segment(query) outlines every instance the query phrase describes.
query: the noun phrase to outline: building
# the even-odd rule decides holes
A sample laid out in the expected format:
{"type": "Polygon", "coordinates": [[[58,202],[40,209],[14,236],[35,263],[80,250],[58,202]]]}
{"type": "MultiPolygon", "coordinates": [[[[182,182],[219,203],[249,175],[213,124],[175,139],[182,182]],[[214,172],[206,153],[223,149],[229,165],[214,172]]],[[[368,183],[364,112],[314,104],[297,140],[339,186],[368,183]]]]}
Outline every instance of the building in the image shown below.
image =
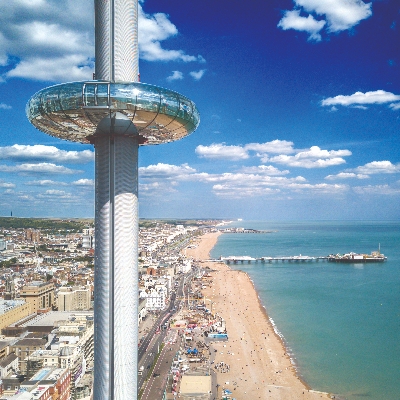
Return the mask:
{"type": "Polygon", "coordinates": [[[91,384],[84,379],[87,369],[93,367],[93,355],[94,351],[93,344],[93,334],[94,332],[93,321],[78,317],[77,319],[65,321],[60,321],[60,324],[55,331],[56,339],[52,341],[51,350],[45,350],[39,349],[30,354],[27,364],[27,377],[33,380],[40,370],[57,368],[68,369],[71,373],[70,377],[69,392],[72,399],[76,399],[81,398],[81,395],[90,392],[91,384]]]}
{"type": "Polygon", "coordinates": [[[18,358],[16,354],[12,353],[1,359],[0,360],[0,377],[1,379],[5,378],[9,375],[14,374],[17,372],[19,367],[18,362],[18,358]]]}
{"type": "Polygon", "coordinates": [[[3,239],[0,239],[0,251],[2,251],[6,250],[7,246],[7,241],[3,239]]]}
{"type": "Polygon", "coordinates": [[[147,309],[146,305],[147,303],[146,299],[143,299],[143,298],[139,300],[138,318],[138,323],[142,322],[146,317],[147,313],[147,309]]]}
{"type": "Polygon", "coordinates": [[[31,354],[38,350],[44,350],[47,344],[47,340],[44,339],[28,338],[18,340],[15,344],[10,346],[10,352],[14,353],[18,356],[19,360],[19,364],[18,369],[21,375],[28,375],[29,377],[29,372],[27,368],[28,362],[30,358],[31,354]]]}
{"type": "Polygon", "coordinates": [[[27,241],[38,243],[40,242],[40,230],[38,230],[29,228],[25,230],[25,237],[27,241]]]}
{"type": "Polygon", "coordinates": [[[32,313],[36,312],[40,309],[51,309],[53,305],[54,301],[54,292],[55,288],[53,283],[51,282],[33,281],[27,285],[22,287],[20,291],[20,297],[25,299],[31,306],[31,311],[32,313]]]}
{"type": "Polygon", "coordinates": [[[85,311],[91,309],[91,291],[90,287],[61,287],[58,292],[57,305],[59,311],[67,311],[78,310],[85,311]]]}
{"type": "Polygon", "coordinates": [[[23,393],[23,392],[32,394],[31,400],[69,400],[71,395],[70,390],[71,371],[67,368],[50,368],[46,367],[41,369],[33,376],[29,380],[25,380],[20,386],[19,390],[23,393]]]}
{"type": "Polygon", "coordinates": [[[84,235],[82,238],[82,248],[85,249],[89,249],[94,247],[94,237],[91,235],[84,235]]]}
{"type": "Polygon", "coordinates": [[[7,277],[6,279],[4,296],[4,300],[14,300],[15,296],[15,285],[13,280],[11,277],[7,277]]]}
{"type": "Polygon", "coordinates": [[[166,305],[167,293],[168,293],[167,288],[163,283],[157,283],[153,285],[155,286],[150,286],[140,292],[140,298],[146,298],[146,309],[149,311],[160,311],[165,309],[166,305]]]}
{"type": "Polygon", "coordinates": [[[12,300],[6,300],[0,299],[0,329],[3,329],[26,317],[31,314],[31,304],[22,299],[12,300]]]}

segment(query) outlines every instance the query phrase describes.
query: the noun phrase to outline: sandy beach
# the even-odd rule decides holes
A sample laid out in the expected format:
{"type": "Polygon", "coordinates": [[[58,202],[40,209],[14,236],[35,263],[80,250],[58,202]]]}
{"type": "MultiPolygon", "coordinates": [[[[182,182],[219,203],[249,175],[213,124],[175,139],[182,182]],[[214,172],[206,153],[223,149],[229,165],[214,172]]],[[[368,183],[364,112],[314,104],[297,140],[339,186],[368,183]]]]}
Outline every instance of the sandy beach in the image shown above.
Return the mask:
{"type": "Polygon", "coordinates": [[[222,362],[229,365],[229,372],[217,372],[217,378],[220,385],[220,394],[222,388],[226,388],[233,392],[232,396],[238,399],[276,399],[289,400],[330,398],[329,394],[311,390],[305,383],[300,380],[287,354],[281,338],[276,334],[264,308],[259,301],[258,295],[249,277],[245,272],[233,270],[223,263],[207,262],[210,250],[214,247],[220,233],[210,233],[201,237],[196,248],[187,249],[187,255],[199,260],[203,268],[207,266],[215,271],[211,273],[212,285],[202,291],[205,297],[212,302],[212,313],[218,313],[226,322],[226,326],[229,338],[228,342],[215,342],[214,347],[217,351],[214,365],[222,362]]]}

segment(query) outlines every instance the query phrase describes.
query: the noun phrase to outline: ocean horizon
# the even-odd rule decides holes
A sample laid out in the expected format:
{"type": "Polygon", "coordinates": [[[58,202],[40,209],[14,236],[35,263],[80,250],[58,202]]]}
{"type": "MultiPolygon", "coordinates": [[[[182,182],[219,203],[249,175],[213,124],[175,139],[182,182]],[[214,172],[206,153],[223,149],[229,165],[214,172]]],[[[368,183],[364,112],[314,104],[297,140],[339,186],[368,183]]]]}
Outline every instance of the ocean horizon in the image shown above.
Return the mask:
{"type": "Polygon", "coordinates": [[[268,314],[281,334],[301,378],[313,389],[334,393],[349,400],[364,398],[371,400],[387,400],[400,399],[400,247],[400,222],[382,221],[263,222],[257,221],[237,221],[228,225],[270,231],[270,233],[252,234],[227,233],[220,236],[210,255],[214,258],[233,256],[270,257],[303,255],[308,256],[325,256],[332,254],[353,252],[368,253],[379,249],[389,258],[383,263],[359,264],[332,263],[327,261],[299,262],[244,263],[230,264],[230,268],[243,270],[248,273],[268,314]]]}

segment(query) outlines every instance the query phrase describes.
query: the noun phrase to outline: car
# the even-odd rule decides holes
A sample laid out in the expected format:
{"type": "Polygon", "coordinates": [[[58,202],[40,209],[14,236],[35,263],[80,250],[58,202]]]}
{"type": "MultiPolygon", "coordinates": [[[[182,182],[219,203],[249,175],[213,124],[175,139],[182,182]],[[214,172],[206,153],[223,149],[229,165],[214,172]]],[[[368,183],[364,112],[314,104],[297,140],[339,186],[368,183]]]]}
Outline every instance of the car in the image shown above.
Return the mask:
{"type": "Polygon", "coordinates": [[[160,373],[153,373],[153,377],[159,377],[160,375],[160,373]]]}

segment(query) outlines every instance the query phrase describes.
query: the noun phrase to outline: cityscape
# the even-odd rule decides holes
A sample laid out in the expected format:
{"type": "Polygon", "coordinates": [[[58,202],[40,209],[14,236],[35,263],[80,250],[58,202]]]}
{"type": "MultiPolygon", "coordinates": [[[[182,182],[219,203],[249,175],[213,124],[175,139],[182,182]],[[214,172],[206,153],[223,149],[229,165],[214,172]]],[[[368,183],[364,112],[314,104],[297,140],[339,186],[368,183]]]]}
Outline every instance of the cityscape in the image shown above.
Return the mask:
{"type": "Polygon", "coordinates": [[[195,2],[151,0],[35,0],[0,4],[0,162],[0,400],[267,400],[359,399],[392,400],[400,393],[399,305],[400,301],[399,156],[398,113],[400,109],[398,43],[400,8],[395,0],[291,0],[243,2],[195,2]]]}
{"type": "MultiPolygon", "coordinates": [[[[0,242],[2,308],[1,320],[1,397],[15,399],[47,399],[50,393],[53,399],[77,399],[90,398],[92,392],[94,351],[93,333],[94,265],[95,234],[93,223],[70,221],[56,221],[45,229],[1,227],[0,242]]],[[[202,376],[210,381],[210,368],[209,345],[204,340],[193,342],[191,325],[203,325],[224,331],[224,321],[213,313],[200,289],[208,285],[211,277],[198,261],[184,254],[187,248],[196,247],[199,236],[216,230],[221,221],[143,221],[139,233],[139,360],[139,386],[143,399],[167,398],[167,393],[177,393],[180,384],[186,385],[185,380],[175,378],[184,370],[187,376],[202,376]],[[164,348],[168,348],[166,365],[158,366],[157,361],[164,348]],[[185,343],[198,343],[202,346],[192,353],[185,351],[185,343]],[[157,381],[157,388],[150,389],[152,379],[157,381]],[[196,315],[188,318],[195,311],[196,315]]],[[[32,225],[41,226],[41,220],[27,220],[32,225]]],[[[205,385],[211,388],[211,381],[205,385]]]]}

